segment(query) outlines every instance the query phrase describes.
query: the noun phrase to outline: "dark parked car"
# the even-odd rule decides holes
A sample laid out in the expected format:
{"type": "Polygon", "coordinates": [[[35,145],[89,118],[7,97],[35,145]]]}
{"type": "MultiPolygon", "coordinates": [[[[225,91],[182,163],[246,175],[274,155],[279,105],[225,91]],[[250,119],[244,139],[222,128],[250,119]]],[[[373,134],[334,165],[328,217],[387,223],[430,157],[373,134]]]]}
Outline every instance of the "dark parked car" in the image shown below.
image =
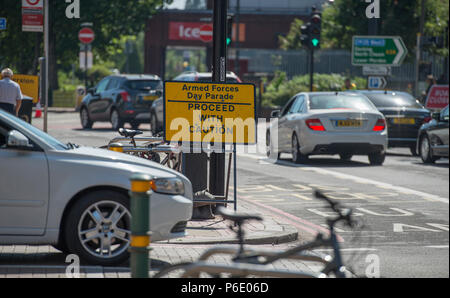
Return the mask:
{"type": "MultiPolygon", "coordinates": [[[[151,128],[153,135],[157,134],[163,130],[164,112],[164,107],[163,98],[154,101],[151,110],[151,128]]],[[[212,82],[212,74],[207,72],[205,73],[191,71],[189,72],[185,72],[173,79],[173,81],[188,82],[212,82]]],[[[232,84],[237,83],[242,83],[238,76],[232,72],[227,72],[227,82],[232,84]]]]}
{"type": "Polygon", "coordinates": [[[88,90],[88,94],[83,100],[80,109],[81,124],[84,129],[89,129],[93,127],[94,122],[111,122],[113,130],[117,130],[123,127],[125,123],[130,123],[133,129],[137,129],[141,123],[150,123],[150,108],[153,102],[162,96],[163,86],[162,80],[157,75],[113,75],[105,78],[94,88],[88,90]]]}
{"type": "Polygon", "coordinates": [[[430,122],[422,126],[419,132],[417,145],[417,149],[424,163],[433,163],[443,156],[448,158],[449,154],[449,105],[440,113],[433,114],[433,120],[430,122]]]}
{"type": "Polygon", "coordinates": [[[397,147],[403,147],[410,148],[412,154],[415,156],[417,155],[416,147],[418,131],[422,125],[432,120],[430,111],[428,110],[410,94],[404,92],[390,91],[358,91],[368,97],[381,113],[383,113],[386,119],[388,128],[388,145],[390,148],[397,147]]]}

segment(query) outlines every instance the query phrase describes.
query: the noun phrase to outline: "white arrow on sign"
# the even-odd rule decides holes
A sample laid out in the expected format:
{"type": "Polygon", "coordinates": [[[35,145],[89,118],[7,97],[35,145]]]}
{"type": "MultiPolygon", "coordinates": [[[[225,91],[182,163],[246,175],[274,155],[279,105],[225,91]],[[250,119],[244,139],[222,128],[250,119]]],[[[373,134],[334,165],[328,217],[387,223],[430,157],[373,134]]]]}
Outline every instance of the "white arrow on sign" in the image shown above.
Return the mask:
{"type": "Polygon", "coordinates": [[[397,47],[398,51],[398,53],[393,62],[394,65],[399,65],[401,61],[404,57],[406,52],[406,48],[401,39],[394,39],[394,42],[397,47]]]}
{"type": "Polygon", "coordinates": [[[369,77],[368,80],[369,84],[368,84],[369,89],[384,89],[387,85],[387,80],[383,77],[369,77]]]}

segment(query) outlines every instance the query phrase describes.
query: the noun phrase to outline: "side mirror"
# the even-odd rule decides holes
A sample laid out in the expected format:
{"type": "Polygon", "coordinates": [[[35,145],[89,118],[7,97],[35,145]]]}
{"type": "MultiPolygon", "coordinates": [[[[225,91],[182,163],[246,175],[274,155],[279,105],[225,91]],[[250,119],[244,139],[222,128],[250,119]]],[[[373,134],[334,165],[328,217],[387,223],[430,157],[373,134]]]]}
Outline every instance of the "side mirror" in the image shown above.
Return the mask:
{"type": "Polygon", "coordinates": [[[279,118],[280,116],[281,111],[279,110],[274,110],[276,111],[272,111],[271,114],[271,118],[279,118]]]}
{"type": "Polygon", "coordinates": [[[89,88],[87,91],[88,94],[95,95],[96,89],[97,88],[89,88]]]}
{"type": "Polygon", "coordinates": [[[8,148],[25,149],[33,148],[33,146],[30,142],[28,138],[21,133],[15,130],[13,130],[9,132],[7,139],[7,146],[8,148]]]}
{"type": "Polygon", "coordinates": [[[436,120],[437,121],[441,121],[441,114],[439,113],[433,113],[432,115],[432,119],[436,120]]]}

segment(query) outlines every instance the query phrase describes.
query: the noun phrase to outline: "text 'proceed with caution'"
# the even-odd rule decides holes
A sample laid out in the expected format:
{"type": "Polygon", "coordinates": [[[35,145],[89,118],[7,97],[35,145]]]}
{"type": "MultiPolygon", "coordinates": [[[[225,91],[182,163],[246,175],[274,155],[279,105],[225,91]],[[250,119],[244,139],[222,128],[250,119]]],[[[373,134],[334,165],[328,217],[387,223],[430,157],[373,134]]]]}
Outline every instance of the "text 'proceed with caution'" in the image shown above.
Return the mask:
{"type": "Polygon", "coordinates": [[[255,98],[255,87],[251,84],[194,83],[176,82],[165,82],[164,102],[165,118],[165,141],[170,142],[228,144],[256,144],[255,98]]]}

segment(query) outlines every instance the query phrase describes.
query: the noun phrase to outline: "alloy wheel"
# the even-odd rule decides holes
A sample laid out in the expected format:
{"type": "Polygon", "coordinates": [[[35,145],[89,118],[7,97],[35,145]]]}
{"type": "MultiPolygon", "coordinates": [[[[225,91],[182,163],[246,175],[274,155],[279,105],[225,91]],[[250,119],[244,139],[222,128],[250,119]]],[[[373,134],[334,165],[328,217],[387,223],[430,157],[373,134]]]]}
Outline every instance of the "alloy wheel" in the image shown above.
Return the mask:
{"type": "Polygon", "coordinates": [[[78,227],[78,236],[83,247],[88,253],[97,258],[113,258],[121,254],[129,248],[131,233],[131,215],[127,208],[118,202],[110,201],[101,201],[92,205],[85,210],[80,219],[78,227]]]}

